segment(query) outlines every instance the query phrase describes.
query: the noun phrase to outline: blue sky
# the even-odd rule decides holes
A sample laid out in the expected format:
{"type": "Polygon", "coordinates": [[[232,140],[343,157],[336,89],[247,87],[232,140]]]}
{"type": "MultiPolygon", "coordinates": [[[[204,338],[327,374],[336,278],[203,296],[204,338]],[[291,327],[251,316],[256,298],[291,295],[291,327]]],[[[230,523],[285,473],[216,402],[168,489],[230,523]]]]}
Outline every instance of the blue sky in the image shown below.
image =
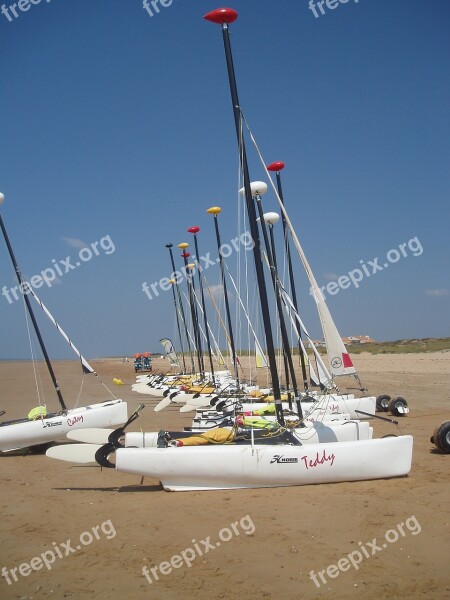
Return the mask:
{"type": "MultiPolygon", "coordinates": [[[[203,1],[176,0],[151,18],[139,0],[44,1],[13,17],[8,0],[4,4],[11,19],[0,13],[2,91],[0,169],[0,189],[7,198],[1,210],[22,270],[28,278],[58,264],[63,274],[50,287],[44,284],[36,291],[86,356],[131,354],[137,351],[158,350],[160,337],[175,337],[173,305],[170,291],[150,300],[142,290],[142,282],[157,282],[171,271],[165,243],[189,241],[188,226],[199,225],[200,253],[214,250],[212,221],[205,211],[209,206],[220,204],[222,241],[227,242],[237,234],[238,159],[220,28],[204,21],[203,14],[221,5],[203,1]],[[96,242],[98,255],[85,252],[79,261],[79,249],[96,242]]],[[[289,213],[321,287],[376,258],[384,266],[389,250],[392,263],[354,286],[345,284],[326,298],[341,335],[368,334],[379,340],[450,335],[449,226],[449,42],[450,8],[448,1],[351,0],[316,18],[305,0],[285,0],[280,4],[263,0],[237,0],[230,5],[241,15],[232,26],[232,42],[241,103],[266,161],[284,160],[283,184],[289,213]]],[[[30,357],[22,303],[0,295],[0,358],[30,357]]],[[[313,336],[321,336],[313,302],[299,265],[297,271],[302,312],[313,336]]],[[[70,357],[60,338],[38,315],[51,356],[70,357]]],[[[3,242],[0,254],[0,287],[8,290],[16,284],[3,242]]],[[[249,146],[252,179],[265,177],[249,146]]],[[[216,265],[207,272],[208,282],[217,286],[220,274],[216,265]]],[[[266,211],[277,209],[273,195],[264,197],[266,211]]]]}

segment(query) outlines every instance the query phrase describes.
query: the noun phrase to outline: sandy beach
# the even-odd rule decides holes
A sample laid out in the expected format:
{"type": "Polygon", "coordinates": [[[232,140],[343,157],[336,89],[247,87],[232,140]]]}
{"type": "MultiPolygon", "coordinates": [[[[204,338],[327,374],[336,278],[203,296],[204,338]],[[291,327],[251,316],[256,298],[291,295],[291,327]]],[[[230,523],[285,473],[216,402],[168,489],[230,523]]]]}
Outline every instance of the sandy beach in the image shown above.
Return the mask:
{"type": "MultiPolygon", "coordinates": [[[[405,396],[412,412],[396,426],[379,421],[373,422],[376,437],[402,432],[414,435],[413,469],[407,478],[287,488],[186,493],[164,493],[158,481],[131,476],[93,466],[74,466],[39,455],[1,455],[1,567],[6,567],[10,584],[4,574],[0,581],[1,600],[54,598],[93,599],[195,599],[199,600],[279,598],[290,600],[326,598],[405,599],[431,598],[437,600],[450,598],[450,577],[447,559],[450,555],[450,456],[437,453],[429,440],[436,426],[450,418],[450,351],[426,354],[380,355],[356,354],[353,361],[371,395],[405,396]],[[16,570],[16,582],[10,571],[51,550],[56,557],[53,563],[36,571],[16,570]],[[195,558],[171,569],[163,564],[195,545],[203,552],[195,551],[195,558]],[[363,559],[344,570],[326,569],[357,551],[363,559]],[[150,582],[143,574],[143,566],[150,572],[150,582]],[[150,570],[158,565],[158,580],[150,570]],[[325,582],[317,574],[322,571],[325,582]]],[[[120,397],[129,402],[129,413],[142,402],[147,404],[133,430],[179,429],[191,423],[192,414],[180,414],[176,406],[159,413],[152,411],[158,400],[131,392],[135,376],[132,364],[106,358],[93,363],[103,381],[120,397]],[[122,378],[126,385],[119,387],[113,385],[112,377],[122,378]]],[[[2,387],[1,409],[6,411],[5,419],[24,416],[37,402],[31,363],[5,362],[0,363],[2,387]]],[[[67,405],[75,405],[80,389],[81,376],[78,362],[60,361],[54,365],[67,405]]],[[[108,399],[107,391],[91,376],[85,379],[80,402],[84,404],[108,399]]],[[[48,408],[58,408],[42,367],[48,408]]],[[[165,361],[154,361],[155,369],[164,368],[165,361]]]]}

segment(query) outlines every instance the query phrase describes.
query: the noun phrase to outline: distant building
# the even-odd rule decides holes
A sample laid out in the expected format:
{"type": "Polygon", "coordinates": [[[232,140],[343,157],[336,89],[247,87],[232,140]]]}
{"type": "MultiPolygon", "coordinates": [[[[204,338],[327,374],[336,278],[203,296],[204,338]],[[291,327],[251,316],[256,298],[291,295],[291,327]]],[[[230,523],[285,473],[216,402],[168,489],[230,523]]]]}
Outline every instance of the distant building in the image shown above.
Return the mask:
{"type": "MultiPolygon", "coordinates": [[[[363,336],[355,336],[343,337],[341,338],[343,342],[346,346],[348,345],[363,344],[372,343],[376,343],[376,340],[375,340],[369,336],[365,335],[363,336]]],[[[311,340],[315,347],[319,348],[326,347],[325,339],[323,338],[319,340],[311,340]]]]}
{"type": "Polygon", "coordinates": [[[369,336],[365,335],[363,336],[352,336],[341,338],[345,345],[346,344],[360,344],[371,343],[375,343],[375,340],[369,336]]]}

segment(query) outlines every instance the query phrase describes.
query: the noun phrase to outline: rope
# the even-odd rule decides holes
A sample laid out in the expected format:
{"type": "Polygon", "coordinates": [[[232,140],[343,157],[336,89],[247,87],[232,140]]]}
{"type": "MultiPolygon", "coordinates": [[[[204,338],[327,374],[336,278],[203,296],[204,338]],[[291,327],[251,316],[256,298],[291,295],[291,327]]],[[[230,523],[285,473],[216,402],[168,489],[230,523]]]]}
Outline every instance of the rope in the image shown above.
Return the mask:
{"type": "Polygon", "coordinates": [[[81,383],[78,395],[74,408],[77,408],[82,392],[83,387],[85,378],[84,373],[81,380],[81,383]]]}
{"type": "MultiPolygon", "coordinates": [[[[35,381],[39,406],[41,409],[43,404],[41,400],[41,395],[40,386],[42,389],[42,384],[39,372],[36,368],[36,362],[35,353],[34,349],[30,330],[29,321],[25,300],[23,300],[23,303],[25,315],[25,319],[30,347],[30,351],[35,381]]],[[[42,409],[39,416],[43,421],[44,415],[42,409]]],[[[42,396],[43,394],[43,388],[42,390],[42,396]]]]}

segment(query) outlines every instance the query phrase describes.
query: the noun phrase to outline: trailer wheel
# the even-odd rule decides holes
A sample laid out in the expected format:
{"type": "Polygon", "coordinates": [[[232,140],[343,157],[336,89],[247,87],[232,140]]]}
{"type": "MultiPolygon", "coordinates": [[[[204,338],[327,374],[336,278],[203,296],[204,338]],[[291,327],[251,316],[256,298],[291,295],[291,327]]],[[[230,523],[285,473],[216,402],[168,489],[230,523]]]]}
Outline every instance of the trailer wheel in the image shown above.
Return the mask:
{"type": "Polygon", "coordinates": [[[402,417],[406,415],[409,411],[408,405],[405,399],[401,397],[396,397],[389,402],[388,408],[392,415],[402,417]]]}
{"type": "Polygon", "coordinates": [[[439,450],[441,450],[443,453],[450,454],[450,420],[441,424],[435,431],[432,438],[433,442],[439,450]]]}
{"type": "Polygon", "coordinates": [[[376,410],[379,412],[387,412],[389,407],[389,403],[391,399],[392,398],[388,395],[381,395],[377,397],[376,402],[376,410]]]}

